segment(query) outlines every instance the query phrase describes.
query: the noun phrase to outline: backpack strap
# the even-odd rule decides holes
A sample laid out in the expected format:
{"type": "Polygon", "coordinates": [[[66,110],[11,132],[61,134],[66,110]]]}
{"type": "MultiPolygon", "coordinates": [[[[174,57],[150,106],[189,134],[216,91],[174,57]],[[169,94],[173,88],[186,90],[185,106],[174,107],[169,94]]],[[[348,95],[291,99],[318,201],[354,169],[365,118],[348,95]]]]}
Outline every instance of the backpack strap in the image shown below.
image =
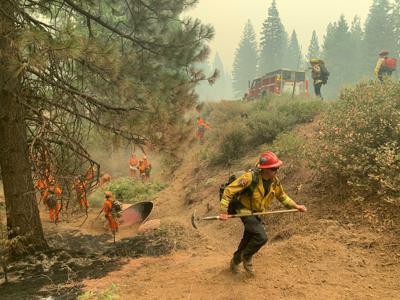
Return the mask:
{"type": "Polygon", "coordinates": [[[259,177],[258,175],[259,173],[257,169],[251,169],[252,179],[250,186],[246,188],[246,194],[249,195],[250,199],[250,207],[251,213],[253,213],[252,204],[252,196],[256,187],[257,186],[259,181],[259,177]]]}

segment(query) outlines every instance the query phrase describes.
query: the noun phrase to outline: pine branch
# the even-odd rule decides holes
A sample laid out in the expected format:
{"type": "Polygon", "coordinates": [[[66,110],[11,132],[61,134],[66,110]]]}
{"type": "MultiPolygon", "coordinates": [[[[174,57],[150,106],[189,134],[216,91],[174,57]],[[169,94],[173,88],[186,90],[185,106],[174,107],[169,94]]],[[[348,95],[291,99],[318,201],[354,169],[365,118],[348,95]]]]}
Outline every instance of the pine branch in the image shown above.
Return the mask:
{"type": "Polygon", "coordinates": [[[83,99],[87,100],[94,105],[101,108],[111,111],[128,112],[133,111],[144,112],[144,110],[137,107],[131,107],[127,108],[119,107],[112,106],[99,101],[99,100],[94,97],[81,92],[76,89],[71,85],[67,83],[60,78],[56,78],[61,82],[57,82],[51,79],[49,74],[44,73],[28,65],[27,71],[37,76],[46,82],[51,85],[59,88],[69,93],[80,97],[83,99]]]}

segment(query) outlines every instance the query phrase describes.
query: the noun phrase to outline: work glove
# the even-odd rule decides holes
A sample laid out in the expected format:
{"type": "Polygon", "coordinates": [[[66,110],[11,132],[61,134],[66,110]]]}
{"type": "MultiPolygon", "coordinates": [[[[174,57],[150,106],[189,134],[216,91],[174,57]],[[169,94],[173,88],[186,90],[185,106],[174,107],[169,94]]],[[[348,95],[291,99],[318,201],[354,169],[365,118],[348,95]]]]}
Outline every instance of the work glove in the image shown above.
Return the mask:
{"type": "Polygon", "coordinates": [[[226,211],[221,211],[219,215],[219,220],[224,221],[228,220],[228,212],[226,211]]]}

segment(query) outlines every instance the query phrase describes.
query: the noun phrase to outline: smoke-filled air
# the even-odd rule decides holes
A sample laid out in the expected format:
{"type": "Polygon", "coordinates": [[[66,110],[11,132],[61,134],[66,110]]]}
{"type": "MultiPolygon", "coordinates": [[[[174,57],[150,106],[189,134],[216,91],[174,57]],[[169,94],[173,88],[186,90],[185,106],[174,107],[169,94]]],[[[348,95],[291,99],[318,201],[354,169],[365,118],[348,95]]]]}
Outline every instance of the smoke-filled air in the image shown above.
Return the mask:
{"type": "Polygon", "coordinates": [[[128,299],[151,300],[200,299],[399,299],[400,255],[400,0],[96,0],[1,0],[0,7],[0,300],[43,299],[128,299]]]}

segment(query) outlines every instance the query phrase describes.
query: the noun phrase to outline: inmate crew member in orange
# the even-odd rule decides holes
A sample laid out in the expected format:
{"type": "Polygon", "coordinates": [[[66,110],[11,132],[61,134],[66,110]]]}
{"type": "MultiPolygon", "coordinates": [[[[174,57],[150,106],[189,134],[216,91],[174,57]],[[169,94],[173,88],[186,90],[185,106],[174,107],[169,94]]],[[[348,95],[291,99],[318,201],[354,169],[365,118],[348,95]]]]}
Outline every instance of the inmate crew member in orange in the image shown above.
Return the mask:
{"type": "Polygon", "coordinates": [[[136,156],[133,152],[130,158],[129,157],[128,164],[130,173],[130,177],[137,177],[138,167],[138,161],[136,156]]]}
{"type": "Polygon", "coordinates": [[[41,178],[43,179],[38,179],[35,184],[35,188],[40,191],[40,201],[43,201],[44,204],[45,200],[45,197],[48,184],[46,178],[41,178]]]}
{"type": "Polygon", "coordinates": [[[145,167],[144,171],[145,175],[145,179],[148,180],[150,179],[150,175],[152,167],[150,162],[149,161],[146,156],[143,156],[143,160],[145,167]]]}
{"type": "Polygon", "coordinates": [[[139,169],[139,171],[142,182],[148,179],[149,179],[151,169],[151,165],[149,161],[148,161],[146,156],[144,155],[140,161],[139,159],[139,165],[138,163],[139,169]],[[146,173],[147,171],[147,175],[146,173]]]}
{"type": "Polygon", "coordinates": [[[61,207],[61,205],[58,200],[60,196],[62,193],[62,191],[56,182],[53,176],[49,176],[49,184],[47,189],[45,193],[45,204],[48,206],[49,210],[49,216],[51,221],[54,222],[58,222],[59,220],[59,214],[61,207]]]}
{"type": "Polygon", "coordinates": [[[109,227],[112,233],[114,233],[118,231],[118,223],[117,221],[112,214],[112,208],[114,201],[112,193],[110,191],[106,191],[105,194],[105,201],[103,207],[103,211],[105,215],[105,217],[108,222],[109,227]]]}
{"type": "Polygon", "coordinates": [[[81,209],[84,208],[87,210],[89,207],[89,205],[87,197],[87,190],[86,192],[87,184],[84,176],[78,176],[80,177],[76,178],[74,187],[76,192],[77,199],[79,203],[81,209]]]}
{"type": "Polygon", "coordinates": [[[209,127],[207,123],[206,123],[202,117],[198,117],[197,120],[197,138],[200,140],[201,144],[204,140],[204,136],[206,129],[209,129],[209,127]]]}
{"type": "MultiPolygon", "coordinates": [[[[250,214],[256,212],[263,212],[268,208],[275,197],[284,205],[289,208],[294,208],[302,212],[307,210],[304,205],[299,205],[294,201],[285,193],[281,184],[276,175],[278,170],[282,163],[273,152],[268,151],[261,154],[257,166],[258,172],[248,172],[239,177],[225,188],[221,201],[221,207],[220,220],[228,220],[228,206],[230,211],[235,210],[230,213],[241,213],[250,214]],[[258,181],[252,193],[245,193],[246,189],[252,184],[252,180],[253,174],[258,177],[258,181]],[[233,210],[231,206],[233,203],[233,210]]],[[[267,236],[259,216],[247,216],[241,218],[244,226],[244,232],[243,237],[230,263],[230,268],[233,273],[237,273],[239,264],[242,262],[246,272],[250,275],[255,275],[252,263],[252,257],[267,241],[267,236]]]]}

